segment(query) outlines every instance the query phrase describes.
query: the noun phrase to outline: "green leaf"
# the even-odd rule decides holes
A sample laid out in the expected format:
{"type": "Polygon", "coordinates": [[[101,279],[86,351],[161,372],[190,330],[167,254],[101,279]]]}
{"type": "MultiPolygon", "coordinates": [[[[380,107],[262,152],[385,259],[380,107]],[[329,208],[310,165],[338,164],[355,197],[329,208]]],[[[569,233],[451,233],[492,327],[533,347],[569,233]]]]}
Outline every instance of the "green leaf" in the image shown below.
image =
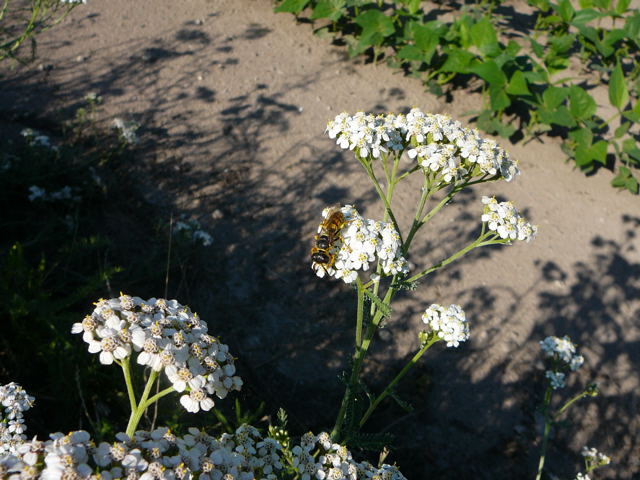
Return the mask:
{"type": "Polygon", "coordinates": [[[575,41],[575,35],[571,34],[565,34],[567,35],[555,36],[549,40],[549,44],[553,53],[557,54],[561,54],[565,53],[570,50],[573,45],[575,41]]]}
{"type": "Polygon", "coordinates": [[[382,36],[385,37],[389,36],[395,32],[392,19],[378,10],[372,9],[363,12],[356,17],[354,21],[363,29],[363,36],[365,31],[370,35],[374,33],[378,33],[382,36]]]}
{"type": "Polygon", "coordinates": [[[541,118],[545,123],[552,124],[565,127],[572,127],[576,124],[574,119],[567,108],[564,106],[560,106],[554,111],[548,111],[540,110],[541,118]]]}
{"type": "Polygon", "coordinates": [[[499,112],[504,110],[506,108],[511,104],[511,100],[506,93],[503,85],[497,85],[491,84],[489,91],[491,107],[493,111],[499,112]]]}
{"type": "Polygon", "coordinates": [[[634,177],[629,168],[622,166],[619,168],[618,175],[611,181],[611,185],[617,188],[625,188],[634,194],[638,194],[639,188],[638,181],[634,177]]]}
{"type": "Polygon", "coordinates": [[[583,9],[593,6],[593,0],[579,0],[579,6],[583,9]]]}
{"type": "Polygon", "coordinates": [[[604,15],[594,9],[586,8],[587,9],[580,10],[576,13],[571,23],[574,26],[582,25],[586,25],[590,22],[603,16],[604,15]]]}
{"type": "Polygon", "coordinates": [[[401,4],[403,4],[407,6],[407,10],[409,14],[413,15],[414,14],[419,10],[420,6],[421,0],[396,0],[401,4]]]}
{"type": "Polygon", "coordinates": [[[530,95],[531,93],[528,87],[528,83],[524,74],[521,70],[516,70],[513,74],[508,84],[506,89],[506,93],[513,95],[530,95]]]}
{"type": "Polygon", "coordinates": [[[409,44],[410,45],[405,45],[397,52],[397,56],[400,58],[413,61],[424,61],[424,52],[416,46],[409,44]]]}
{"type": "Polygon", "coordinates": [[[375,304],[378,311],[382,316],[387,318],[391,316],[392,310],[389,305],[385,304],[379,297],[369,290],[365,288],[363,293],[375,304]]]}
{"type": "Polygon", "coordinates": [[[631,0],[618,0],[618,3],[616,4],[615,11],[617,14],[621,15],[625,13],[631,2],[631,0]]]}
{"type": "Polygon", "coordinates": [[[569,89],[565,87],[561,87],[549,86],[543,93],[543,103],[545,107],[549,110],[555,110],[566,99],[569,94],[569,89]]]}
{"type": "Polygon", "coordinates": [[[578,145],[575,149],[575,161],[578,166],[583,169],[592,166],[593,162],[593,159],[590,152],[590,149],[578,145]]]}
{"type": "Polygon", "coordinates": [[[623,141],[623,151],[633,159],[640,162],[640,150],[637,145],[634,139],[628,138],[623,141]]]}
{"type": "Polygon", "coordinates": [[[576,130],[569,131],[569,136],[576,144],[579,147],[587,149],[591,147],[593,138],[593,134],[591,129],[585,128],[581,128],[576,130]]]}
{"type": "Polygon", "coordinates": [[[631,125],[631,123],[627,122],[623,122],[622,124],[615,129],[614,136],[616,139],[621,138],[626,134],[629,129],[631,125]]]}
{"type": "Polygon", "coordinates": [[[591,118],[595,114],[597,106],[595,100],[582,88],[576,85],[572,85],[569,90],[569,108],[572,115],[575,119],[580,120],[591,118]]]}
{"type": "Polygon", "coordinates": [[[446,60],[440,69],[441,72],[469,73],[469,68],[471,61],[475,58],[473,54],[465,50],[457,49],[450,49],[445,52],[447,56],[446,60]]]}
{"type": "Polygon", "coordinates": [[[611,104],[619,110],[622,110],[629,100],[629,95],[622,70],[620,63],[617,63],[615,68],[611,72],[609,83],[609,99],[611,104]]]}
{"type": "Polygon", "coordinates": [[[274,9],[274,13],[282,13],[280,12],[291,13],[297,15],[305,9],[310,0],[284,0],[279,6],[274,9]]]}
{"type": "Polygon", "coordinates": [[[626,19],[624,29],[628,38],[633,39],[637,43],[640,36],[640,11],[636,11],[635,15],[631,16],[626,19]]]}
{"type": "Polygon", "coordinates": [[[496,63],[495,61],[491,60],[490,61],[478,62],[469,70],[479,76],[493,87],[504,87],[507,83],[507,78],[505,74],[496,63]]]}
{"type": "Polygon", "coordinates": [[[530,41],[531,47],[536,56],[540,57],[538,58],[543,58],[544,56],[544,47],[538,42],[532,38],[530,38],[530,41]]]}
{"type": "Polygon", "coordinates": [[[345,5],[345,0],[320,0],[314,8],[310,18],[314,20],[317,19],[326,18],[331,21],[334,22],[338,20],[342,17],[342,10],[345,5]]]}
{"type": "Polygon", "coordinates": [[[556,11],[560,16],[564,22],[569,23],[573,18],[575,14],[575,10],[571,4],[570,0],[560,0],[555,8],[556,11]]]}
{"type": "Polygon", "coordinates": [[[496,55],[499,51],[499,47],[496,32],[490,20],[485,17],[473,25],[470,30],[471,41],[479,50],[484,55],[496,55]]]}
{"type": "Polygon", "coordinates": [[[443,32],[441,22],[434,21],[423,25],[419,24],[415,24],[412,29],[413,33],[413,38],[416,46],[424,52],[424,61],[430,63],[433,56],[439,43],[440,37],[443,32]]]}
{"type": "Polygon", "coordinates": [[[611,0],[593,0],[593,3],[595,6],[604,10],[608,10],[609,9],[611,4],[611,0]]]}
{"type": "Polygon", "coordinates": [[[593,159],[604,165],[606,163],[606,159],[608,143],[604,140],[601,140],[592,145],[590,151],[593,159]]]}

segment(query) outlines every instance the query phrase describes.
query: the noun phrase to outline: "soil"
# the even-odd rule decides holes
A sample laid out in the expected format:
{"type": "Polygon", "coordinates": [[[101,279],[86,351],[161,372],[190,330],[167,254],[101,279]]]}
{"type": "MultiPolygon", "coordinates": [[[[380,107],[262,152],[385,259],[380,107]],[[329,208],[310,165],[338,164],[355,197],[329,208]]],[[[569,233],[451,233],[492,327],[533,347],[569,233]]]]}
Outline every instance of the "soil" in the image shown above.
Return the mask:
{"type": "MultiPolygon", "coordinates": [[[[356,161],[323,134],[326,122],[342,111],[407,112],[412,106],[467,121],[480,104],[480,95],[467,89],[456,90],[449,99],[426,94],[420,82],[383,66],[347,58],[345,48],[313,35],[312,25],[296,22],[292,15],[274,14],[269,1],[231,0],[94,0],[75,9],[63,23],[39,36],[37,63],[12,69],[2,63],[0,106],[3,112],[29,112],[63,118],[83,104],[84,95],[95,91],[104,98],[97,121],[107,127],[115,116],[140,123],[141,142],[136,148],[146,173],[141,180],[146,198],[169,217],[171,212],[199,220],[214,237],[214,248],[225,260],[188,301],[239,356],[247,394],[264,398],[272,414],[280,405],[289,412],[292,432],[331,428],[343,389],[338,377],[351,355],[356,295],[342,283],[318,279],[309,268],[309,247],[323,207],[334,204],[355,204],[366,217],[380,218],[382,205],[356,161]]],[[[640,322],[640,253],[639,248],[640,204],[637,196],[610,188],[612,173],[606,169],[587,177],[565,161],[558,139],[543,137],[525,144],[499,140],[518,160],[523,174],[513,182],[482,185],[458,196],[418,237],[410,260],[417,268],[429,266],[457,250],[478,233],[482,194],[512,200],[540,230],[533,243],[478,250],[397,299],[392,317],[378,338],[365,377],[371,389],[381,388],[416,350],[421,311],[433,302],[462,304],[471,322],[472,340],[457,349],[433,348],[408,377],[398,393],[415,407],[410,414],[386,402],[368,429],[395,434],[394,448],[386,461],[396,462],[410,479],[478,478],[489,479],[532,478],[536,467],[541,418],[536,409],[542,400],[544,367],[538,342],[548,335],[570,335],[585,358],[585,366],[568,380],[567,397],[592,381],[598,382],[602,395],[581,401],[553,437],[548,467],[561,478],[573,478],[581,465],[580,450],[585,444],[611,454],[613,465],[602,469],[596,478],[640,479],[640,322]]],[[[394,206],[404,229],[410,223],[420,184],[416,177],[398,191],[394,206]]]]}

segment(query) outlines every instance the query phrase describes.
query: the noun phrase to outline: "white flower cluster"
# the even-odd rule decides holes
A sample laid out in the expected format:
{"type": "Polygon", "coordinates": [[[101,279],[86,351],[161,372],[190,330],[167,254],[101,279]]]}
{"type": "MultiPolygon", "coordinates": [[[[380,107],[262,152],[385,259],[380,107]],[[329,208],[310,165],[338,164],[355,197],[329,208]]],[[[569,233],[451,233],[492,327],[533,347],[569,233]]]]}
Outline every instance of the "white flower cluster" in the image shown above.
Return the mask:
{"type": "Polygon", "coordinates": [[[521,217],[516,208],[511,202],[499,202],[493,197],[482,196],[482,202],[485,206],[481,221],[487,223],[489,230],[494,231],[503,239],[514,240],[522,240],[529,242],[537,235],[537,226],[531,224],[521,217]]]}
{"type": "Polygon", "coordinates": [[[233,434],[225,434],[217,439],[195,428],[190,428],[187,435],[178,438],[168,428],[159,428],[152,431],[137,431],[131,439],[124,432],[116,435],[117,441],[112,443],[103,442],[96,446],[86,431],[76,431],[65,435],[56,432],[45,443],[35,440],[21,444],[15,454],[0,457],[0,479],[19,480],[40,478],[47,480],[69,479],[114,480],[123,478],[141,480],[182,480],[186,479],[213,480],[248,480],[261,479],[272,480],[277,478],[274,472],[282,468],[280,453],[282,448],[278,442],[270,438],[263,439],[254,427],[244,425],[233,434]]]}
{"type": "Polygon", "coordinates": [[[605,454],[600,452],[595,448],[590,448],[586,446],[582,447],[581,455],[584,457],[590,468],[594,469],[603,466],[610,464],[611,458],[605,454]]]}
{"type": "Polygon", "coordinates": [[[8,452],[15,453],[15,447],[26,439],[24,433],[27,427],[24,423],[23,412],[31,408],[35,398],[27,394],[22,387],[14,382],[11,383],[0,386],[0,403],[3,408],[2,413],[0,413],[0,455],[8,452]]]}
{"type": "Polygon", "coordinates": [[[116,442],[95,444],[86,431],[77,431],[64,435],[60,433],[52,434],[46,442],[35,440],[20,444],[15,453],[0,455],[0,478],[9,480],[42,479],[48,480],[71,479],[104,480],[128,479],[135,480],[275,480],[282,477],[285,462],[304,480],[406,480],[396,467],[387,465],[377,468],[366,462],[356,463],[347,448],[331,442],[327,432],[316,436],[311,433],[304,434],[299,444],[287,452],[275,438],[261,436],[257,429],[245,424],[231,434],[224,434],[217,438],[195,428],[190,428],[188,434],[178,437],[165,427],[150,431],[137,431],[132,438],[123,433],[116,434],[116,442]]]}
{"type": "Polygon", "coordinates": [[[50,137],[35,130],[30,128],[26,128],[21,131],[21,135],[26,138],[29,145],[32,146],[42,147],[56,151],[58,150],[58,147],[52,144],[50,137]]]}
{"type": "Polygon", "coordinates": [[[550,336],[541,341],[540,344],[541,348],[547,357],[552,357],[567,366],[571,371],[576,371],[581,367],[584,362],[584,357],[576,354],[576,347],[567,335],[562,338],[550,336]]]}
{"type": "Polygon", "coordinates": [[[29,187],[29,192],[28,199],[32,202],[38,200],[50,202],[57,201],[66,201],[77,202],[81,201],[81,197],[74,194],[73,188],[69,186],[66,186],[59,190],[50,193],[46,191],[46,189],[33,185],[29,187]]]}
{"type": "Polygon", "coordinates": [[[448,183],[467,175],[477,176],[501,177],[510,182],[519,172],[517,164],[494,140],[482,138],[477,130],[464,127],[458,122],[445,115],[424,113],[419,108],[414,108],[406,115],[398,114],[376,115],[359,112],[352,116],[345,112],[340,114],[328,123],[326,131],[331,139],[335,139],[340,148],[353,150],[361,158],[378,158],[383,154],[405,150],[411,159],[416,158],[420,166],[427,172],[438,172],[442,181],[448,183]]]}
{"type": "Polygon", "coordinates": [[[174,232],[177,233],[181,232],[189,237],[195,242],[200,242],[204,246],[211,246],[213,239],[209,233],[201,229],[200,223],[196,220],[191,220],[187,221],[176,221],[174,228],[174,232]]]}
{"type": "Polygon", "coordinates": [[[214,394],[222,399],[232,390],[240,390],[242,383],[241,377],[234,376],[236,370],[227,345],[207,333],[207,323],[175,300],[155,299],[144,300],[123,294],[119,298],[98,301],[92,314],[85,317],[83,321],[72,326],[72,333],[82,333],[84,341],[89,344],[88,352],[99,353],[100,363],[108,364],[125,359],[134,351],[139,352],[137,362],[158,371],[163,370],[176,392],[184,392],[179,401],[187,411],[195,413],[201,410],[209,410],[215,405],[210,395],[214,394]]]}
{"type": "Polygon", "coordinates": [[[118,130],[120,137],[125,143],[130,144],[138,144],[139,139],[136,133],[139,127],[139,124],[133,121],[125,121],[121,118],[117,117],[113,120],[112,125],[114,129],[118,130]]]}
{"type": "Polygon", "coordinates": [[[353,460],[352,455],[346,447],[331,442],[329,435],[325,432],[315,435],[310,432],[303,435],[299,444],[292,449],[293,457],[293,466],[300,475],[300,480],[356,480],[360,479],[385,480],[406,480],[397,468],[386,464],[379,468],[373,466],[366,461],[359,463],[353,460]]]}
{"type": "MultiPolygon", "coordinates": [[[[334,242],[327,250],[332,260],[327,264],[312,263],[312,268],[320,278],[327,274],[337,279],[342,278],[345,283],[352,283],[357,278],[358,270],[368,271],[371,263],[377,260],[386,275],[406,274],[409,270],[408,263],[401,254],[401,244],[399,235],[391,223],[366,219],[361,216],[353,206],[347,205],[341,208],[345,223],[334,242]]],[[[325,209],[322,216],[326,219],[329,209],[325,209]]],[[[317,232],[322,232],[322,223],[317,232]]]]}
{"type": "Polygon", "coordinates": [[[578,473],[575,479],[576,480],[591,480],[591,478],[589,475],[581,473],[578,473]]]}
{"type": "Polygon", "coordinates": [[[458,305],[453,304],[446,308],[438,304],[432,304],[425,312],[422,316],[422,320],[428,327],[426,334],[432,333],[442,340],[446,342],[447,347],[458,347],[460,342],[466,341],[470,336],[469,327],[463,309],[458,305]]]}
{"type": "Polygon", "coordinates": [[[565,380],[566,376],[563,372],[549,371],[551,370],[545,372],[545,375],[549,382],[553,390],[555,390],[564,388],[566,385],[565,380]]]}

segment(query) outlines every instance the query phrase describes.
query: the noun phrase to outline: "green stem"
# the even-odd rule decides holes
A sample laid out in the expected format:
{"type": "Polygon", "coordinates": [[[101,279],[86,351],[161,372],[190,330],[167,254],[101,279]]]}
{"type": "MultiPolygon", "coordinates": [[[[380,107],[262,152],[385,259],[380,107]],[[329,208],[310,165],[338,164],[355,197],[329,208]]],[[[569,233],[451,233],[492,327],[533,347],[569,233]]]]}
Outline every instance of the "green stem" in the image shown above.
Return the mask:
{"type": "Polygon", "coordinates": [[[132,414],[137,408],[137,402],[135,396],[135,392],[133,386],[131,373],[130,366],[130,357],[126,357],[122,362],[118,362],[122,368],[124,376],[131,409],[132,414]]]}
{"type": "Polygon", "coordinates": [[[431,188],[431,177],[425,174],[425,180],[422,188],[422,192],[418,207],[417,207],[413,222],[405,243],[402,247],[403,256],[406,256],[413,238],[415,234],[422,225],[421,220],[422,214],[427,201],[433,192],[431,188]]]}
{"type": "Polygon", "coordinates": [[[158,401],[161,398],[165,396],[170,393],[174,392],[175,390],[172,385],[154,395],[145,402],[144,407],[145,410],[154,403],[158,401]]]}
{"type": "Polygon", "coordinates": [[[590,395],[585,391],[582,392],[576,395],[565,403],[553,416],[554,420],[556,418],[562,414],[574,403],[578,400],[584,397],[590,395]]]}
{"type": "Polygon", "coordinates": [[[409,283],[414,282],[427,275],[453,262],[475,248],[487,245],[505,243],[500,241],[495,240],[496,235],[492,232],[483,233],[475,240],[475,241],[463,248],[446,259],[443,260],[429,268],[420,272],[405,281],[409,283]],[[488,237],[493,237],[490,241],[485,241],[488,237]]]}
{"type": "Polygon", "coordinates": [[[359,426],[362,427],[366,422],[382,400],[388,396],[396,385],[402,378],[417,362],[428,349],[432,345],[440,339],[438,337],[434,336],[431,340],[424,344],[422,347],[404,367],[378,397],[373,402],[365,413],[360,421],[359,426]]]}
{"type": "Polygon", "coordinates": [[[357,286],[357,305],[356,326],[356,330],[355,341],[356,351],[360,348],[362,341],[362,328],[364,312],[364,287],[359,277],[356,278],[357,286]]]}
{"type": "Polygon", "coordinates": [[[149,405],[148,402],[148,398],[154,383],[157,378],[159,373],[152,369],[151,372],[142,395],[139,401],[138,406],[132,413],[127,426],[126,433],[129,437],[132,437],[144,412],[149,405]]]}
{"type": "Polygon", "coordinates": [[[551,424],[551,417],[549,414],[549,407],[551,399],[552,388],[548,386],[546,392],[543,406],[545,418],[545,422],[543,436],[542,440],[541,451],[536,479],[537,480],[541,479],[543,469],[545,461],[547,447],[551,424]]]}

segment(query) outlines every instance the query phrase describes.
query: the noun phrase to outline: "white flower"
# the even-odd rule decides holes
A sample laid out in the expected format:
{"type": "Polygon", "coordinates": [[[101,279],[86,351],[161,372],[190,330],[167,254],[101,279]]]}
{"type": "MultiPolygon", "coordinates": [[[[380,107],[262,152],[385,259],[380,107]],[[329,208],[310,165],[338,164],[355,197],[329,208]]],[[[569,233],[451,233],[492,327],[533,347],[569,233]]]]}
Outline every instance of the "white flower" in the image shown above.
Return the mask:
{"type": "Polygon", "coordinates": [[[546,371],[545,376],[549,381],[551,386],[553,390],[564,388],[565,386],[565,374],[560,372],[550,371],[546,371]]]}
{"type": "Polygon", "coordinates": [[[576,372],[584,362],[584,358],[576,353],[576,347],[567,335],[562,338],[550,336],[541,341],[540,344],[541,348],[547,357],[552,357],[566,365],[571,370],[576,372]]]}
{"type": "Polygon", "coordinates": [[[482,203],[485,205],[483,214],[481,218],[482,222],[486,223],[490,231],[495,231],[500,238],[506,239],[510,242],[514,240],[524,240],[529,243],[537,234],[537,227],[524,220],[519,214],[515,206],[510,202],[499,202],[493,197],[482,196],[482,203]]]}
{"type": "MultiPolygon", "coordinates": [[[[333,241],[326,249],[313,248],[324,253],[329,262],[312,261],[312,268],[319,277],[331,276],[337,279],[341,279],[346,283],[351,283],[356,280],[359,271],[372,271],[373,278],[379,279],[379,275],[374,273],[371,264],[377,261],[385,275],[408,274],[408,264],[402,255],[400,237],[392,224],[363,218],[353,206],[346,205],[339,210],[344,217],[344,224],[334,236],[333,241]]],[[[318,234],[323,234],[324,220],[319,227],[318,234]]],[[[329,210],[325,209],[322,214],[326,221],[329,210]]]]}
{"type": "Polygon", "coordinates": [[[606,465],[608,465],[611,461],[610,457],[594,448],[590,448],[584,445],[580,454],[585,458],[591,468],[597,468],[606,465]]]}
{"type": "Polygon", "coordinates": [[[458,122],[445,115],[424,113],[419,108],[413,108],[406,116],[390,114],[376,116],[359,112],[352,116],[343,112],[328,122],[326,132],[341,148],[353,150],[361,158],[371,160],[389,152],[407,151],[409,159],[417,159],[418,164],[423,167],[425,174],[432,174],[442,182],[447,184],[467,175],[478,176],[485,178],[501,177],[510,182],[519,172],[516,162],[511,159],[506,151],[499,147],[495,141],[482,138],[477,130],[464,127],[458,122]]]}
{"type": "Polygon", "coordinates": [[[460,342],[467,341],[470,335],[468,324],[464,312],[460,306],[453,304],[446,308],[438,304],[432,304],[425,312],[422,316],[422,321],[428,326],[427,333],[433,333],[446,342],[447,347],[458,347],[460,342]]]}

